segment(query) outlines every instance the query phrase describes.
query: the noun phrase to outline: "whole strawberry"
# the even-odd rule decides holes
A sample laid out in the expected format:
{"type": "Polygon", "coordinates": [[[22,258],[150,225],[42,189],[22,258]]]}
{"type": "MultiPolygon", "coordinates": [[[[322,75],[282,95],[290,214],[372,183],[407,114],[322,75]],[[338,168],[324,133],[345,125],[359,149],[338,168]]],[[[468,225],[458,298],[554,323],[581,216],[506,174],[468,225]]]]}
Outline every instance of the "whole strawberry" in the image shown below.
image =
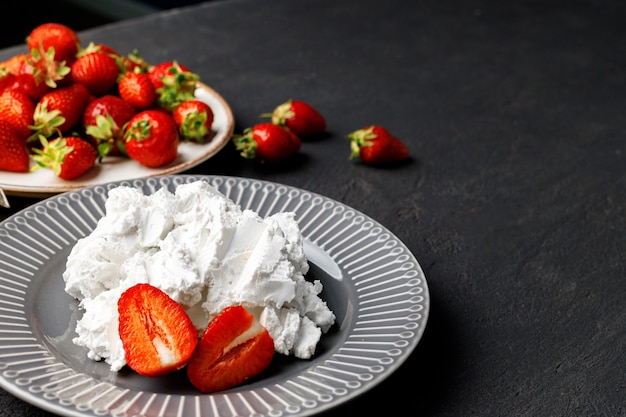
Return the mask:
{"type": "Polygon", "coordinates": [[[34,102],[39,101],[43,96],[45,94],[51,91],[53,89],[44,80],[38,79],[31,73],[21,73],[17,74],[9,74],[2,79],[3,91],[10,90],[17,91],[26,95],[34,102]]]}
{"type": "Polygon", "coordinates": [[[149,70],[148,74],[154,86],[157,93],[157,103],[166,110],[171,111],[182,102],[186,100],[193,99],[199,77],[188,68],[180,64],[176,61],[166,61],[155,65],[149,70]]]}
{"type": "Polygon", "coordinates": [[[282,126],[269,122],[257,124],[250,128],[246,128],[242,135],[233,135],[232,140],[236,148],[244,158],[251,159],[257,159],[263,162],[273,163],[283,161],[299,151],[301,147],[301,139],[289,130],[282,126]]]}
{"type": "Polygon", "coordinates": [[[0,73],[7,74],[11,74],[15,75],[21,73],[24,67],[27,63],[27,60],[31,54],[27,53],[19,53],[9,57],[9,58],[4,61],[0,62],[0,73]]]}
{"type": "Polygon", "coordinates": [[[276,107],[271,114],[263,114],[262,117],[271,117],[272,122],[276,124],[288,127],[292,132],[300,137],[310,136],[322,133],[326,130],[326,120],[316,109],[306,102],[299,100],[288,100],[288,101],[276,107]]]}
{"type": "Polygon", "coordinates": [[[0,117],[0,170],[15,172],[25,172],[29,171],[30,159],[29,153],[25,146],[23,138],[14,130],[12,126],[0,117]]]}
{"type": "Polygon", "coordinates": [[[36,138],[42,135],[45,137],[49,137],[56,133],[65,133],[75,126],[81,119],[84,110],[89,100],[89,91],[83,84],[73,84],[67,87],[58,88],[51,91],[43,96],[36,106],[33,117],[33,129],[35,132],[30,138],[36,138]]]}
{"type": "Polygon", "coordinates": [[[127,155],[141,164],[148,167],[155,168],[163,166],[173,161],[177,156],[180,139],[176,125],[171,115],[162,110],[143,110],[132,117],[128,122],[124,131],[124,142],[127,155]]]}
{"type": "Polygon", "coordinates": [[[71,75],[74,82],[85,85],[91,94],[95,96],[100,96],[110,91],[115,85],[117,81],[119,73],[119,68],[116,60],[107,53],[99,52],[92,52],[80,56],[71,66],[71,75]]]}
{"type": "Polygon", "coordinates": [[[54,57],[56,61],[66,61],[69,65],[74,61],[75,57],[79,50],[80,46],[80,41],[76,31],[65,25],[51,22],[39,25],[34,28],[27,37],[27,45],[30,52],[34,49],[47,53],[51,47],[54,51],[54,57]]]}
{"type": "Polygon", "coordinates": [[[32,125],[35,106],[29,97],[25,94],[15,90],[7,90],[0,93],[0,118],[6,123],[13,127],[23,139],[24,143],[31,133],[30,125],[32,125]]]}
{"type": "Polygon", "coordinates": [[[211,129],[213,123],[214,117],[213,111],[209,105],[201,100],[193,99],[185,101],[176,107],[172,112],[172,116],[179,130],[179,134],[184,141],[191,141],[199,143],[204,143],[211,140],[213,133],[211,129]]]}
{"type": "Polygon", "coordinates": [[[136,72],[127,72],[121,76],[118,82],[118,90],[119,96],[135,108],[139,110],[147,109],[155,103],[157,96],[156,90],[148,75],[146,73],[136,72]]]}
{"type": "Polygon", "coordinates": [[[121,98],[115,95],[108,94],[94,99],[86,106],[82,119],[83,126],[86,134],[96,147],[100,158],[110,155],[118,155],[122,153],[123,143],[123,127],[136,113],[135,108],[121,98]]]}
{"type": "Polygon", "coordinates": [[[353,132],[347,135],[348,140],[350,140],[351,150],[350,159],[360,158],[364,162],[370,164],[376,164],[392,162],[404,160],[408,158],[409,154],[408,148],[405,144],[383,127],[376,125],[371,125],[353,132]]]}
{"type": "Polygon", "coordinates": [[[88,171],[95,165],[97,158],[97,153],[95,149],[92,145],[81,138],[73,136],[63,137],[58,137],[49,141],[45,137],[40,136],[42,148],[35,148],[32,158],[37,164],[37,167],[42,167],[51,169],[60,178],[67,180],[72,180],[78,178],[88,171]]]}

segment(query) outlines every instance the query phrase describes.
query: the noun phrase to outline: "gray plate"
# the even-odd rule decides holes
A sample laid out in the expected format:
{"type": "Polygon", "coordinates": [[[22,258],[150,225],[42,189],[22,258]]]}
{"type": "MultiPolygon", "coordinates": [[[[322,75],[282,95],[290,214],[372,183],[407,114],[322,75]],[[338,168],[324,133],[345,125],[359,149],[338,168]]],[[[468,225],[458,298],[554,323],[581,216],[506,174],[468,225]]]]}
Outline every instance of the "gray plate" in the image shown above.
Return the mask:
{"type": "Polygon", "coordinates": [[[429,314],[429,292],[422,269],[414,256],[400,240],[373,219],[338,202],[317,194],[277,183],[233,177],[176,175],[114,182],[60,194],[42,201],[14,215],[0,224],[0,387],[21,399],[41,408],[63,416],[181,416],[190,417],[247,416],[251,417],[310,416],[338,405],[365,392],[386,378],[406,360],[422,336],[429,314]],[[73,345],[74,327],[80,313],[75,300],[64,292],[63,273],[67,257],[76,240],[89,234],[103,215],[108,190],[121,185],[135,186],[150,194],[163,187],[174,190],[178,184],[200,180],[207,181],[245,209],[251,209],[263,216],[282,211],[295,211],[305,242],[305,252],[311,266],[307,279],[321,279],[324,286],[321,296],[336,314],[338,323],[323,337],[312,360],[304,360],[276,355],[268,370],[241,386],[215,394],[199,394],[187,380],[184,370],[160,378],[146,378],[126,369],[114,374],[105,363],[88,360],[85,349],[73,345]]]}

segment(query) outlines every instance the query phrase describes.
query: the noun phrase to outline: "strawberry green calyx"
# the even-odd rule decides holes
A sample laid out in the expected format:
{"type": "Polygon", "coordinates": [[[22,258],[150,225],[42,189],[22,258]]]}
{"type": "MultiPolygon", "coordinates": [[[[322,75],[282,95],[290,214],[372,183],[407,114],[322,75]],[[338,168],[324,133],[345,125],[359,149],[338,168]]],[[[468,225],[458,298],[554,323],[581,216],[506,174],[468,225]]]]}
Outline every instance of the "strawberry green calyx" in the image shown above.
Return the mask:
{"type": "Polygon", "coordinates": [[[360,148],[366,146],[372,146],[372,139],[374,139],[378,136],[374,133],[373,134],[374,126],[370,126],[370,127],[362,129],[357,130],[351,133],[346,136],[350,142],[351,150],[350,159],[354,159],[360,157],[360,148]]]}
{"type": "Polygon", "coordinates": [[[141,56],[137,49],[134,49],[133,51],[127,54],[126,58],[130,62],[134,64],[133,71],[138,72],[146,73],[148,71],[149,65],[147,61],[141,56]]]}
{"type": "Polygon", "coordinates": [[[180,128],[182,136],[188,140],[193,140],[199,143],[204,143],[207,136],[209,135],[210,131],[206,126],[208,115],[204,112],[192,112],[187,114],[180,128]]]}
{"type": "Polygon", "coordinates": [[[133,140],[140,142],[151,137],[151,125],[150,121],[146,119],[142,119],[137,122],[133,123],[129,128],[128,134],[124,137],[126,142],[133,140]]]}
{"type": "Polygon", "coordinates": [[[168,70],[168,74],[161,79],[163,85],[156,90],[158,97],[157,101],[159,105],[169,111],[171,111],[181,103],[186,100],[193,99],[199,78],[198,74],[188,71],[184,71],[176,61],[168,70]]]}
{"type": "Polygon", "coordinates": [[[237,150],[240,151],[241,156],[247,159],[253,159],[256,157],[257,149],[258,145],[256,141],[253,137],[253,129],[250,127],[245,129],[241,135],[233,135],[231,140],[232,140],[237,150]]]}
{"type": "Polygon", "coordinates": [[[39,139],[42,145],[42,149],[35,148],[32,158],[36,163],[31,169],[32,172],[42,167],[51,169],[58,177],[62,168],[62,164],[66,156],[74,150],[74,147],[68,145],[65,139],[59,138],[50,142],[42,135],[40,135],[39,139]]]}
{"type": "Polygon", "coordinates": [[[85,130],[87,134],[94,138],[97,143],[97,147],[98,155],[100,160],[111,152],[114,147],[115,141],[115,135],[114,130],[119,129],[114,119],[109,115],[106,116],[102,115],[97,115],[95,121],[96,121],[96,125],[87,126],[85,130]]]}
{"type": "Polygon", "coordinates": [[[61,110],[56,110],[48,111],[46,102],[39,102],[36,107],[33,116],[34,123],[30,127],[30,129],[36,132],[27,139],[30,142],[37,140],[40,136],[49,137],[56,133],[60,133],[58,127],[64,124],[66,120],[61,114],[61,110]]]}
{"type": "Polygon", "coordinates": [[[32,49],[31,54],[27,60],[28,65],[32,66],[32,73],[36,80],[40,80],[42,81],[51,88],[57,88],[57,83],[56,82],[61,80],[70,73],[71,69],[67,66],[65,61],[56,61],[54,47],[50,47],[44,54],[42,51],[42,46],[40,50],[32,49]]]}
{"type": "Polygon", "coordinates": [[[290,99],[284,103],[277,106],[272,113],[265,113],[261,114],[260,118],[271,118],[272,123],[283,126],[287,125],[286,124],[286,120],[295,117],[295,112],[293,111],[292,104],[293,100],[290,99]]]}

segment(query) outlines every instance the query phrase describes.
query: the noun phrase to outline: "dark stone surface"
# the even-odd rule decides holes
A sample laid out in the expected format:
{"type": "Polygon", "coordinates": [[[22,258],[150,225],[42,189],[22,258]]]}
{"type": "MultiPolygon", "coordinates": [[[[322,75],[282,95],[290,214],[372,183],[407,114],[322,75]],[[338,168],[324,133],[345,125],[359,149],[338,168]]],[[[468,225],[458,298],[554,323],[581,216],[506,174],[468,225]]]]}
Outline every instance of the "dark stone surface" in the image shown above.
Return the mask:
{"type": "MultiPolygon", "coordinates": [[[[380,221],[409,247],[424,268],[431,294],[431,315],[423,338],[411,357],[390,377],[360,398],[326,414],[339,417],[377,406],[395,415],[430,416],[626,416],[626,316],[624,307],[626,266],[626,111],[626,3],[602,1],[389,1],[351,0],[338,1],[230,0],[116,23],[80,32],[83,41],[107,42],[122,53],[137,49],[151,63],[174,58],[198,72],[202,80],[220,92],[233,108],[238,132],[290,97],[307,100],[327,117],[329,135],[303,145],[300,157],[283,166],[263,166],[241,159],[230,146],[190,173],[233,175],[265,179],[308,189],[342,202],[380,221]],[[382,124],[408,144],[413,158],[407,163],[381,168],[350,160],[346,134],[371,123],[382,124]]],[[[49,415],[3,392],[0,407],[16,417],[49,415]]],[[[15,53],[15,48],[0,51],[0,59],[15,53]]],[[[16,199],[16,208],[30,203],[28,199],[16,199]]]]}

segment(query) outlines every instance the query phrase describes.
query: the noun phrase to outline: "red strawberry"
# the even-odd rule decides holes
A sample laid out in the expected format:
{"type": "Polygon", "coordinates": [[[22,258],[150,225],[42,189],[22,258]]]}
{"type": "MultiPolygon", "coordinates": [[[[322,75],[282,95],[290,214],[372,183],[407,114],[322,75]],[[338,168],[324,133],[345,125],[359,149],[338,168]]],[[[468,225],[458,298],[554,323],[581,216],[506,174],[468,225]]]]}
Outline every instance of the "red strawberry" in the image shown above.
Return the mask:
{"type": "Polygon", "coordinates": [[[48,142],[45,137],[40,136],[42,148],[33,148],[34,154],[31,158],[37,163],[37,167],[42,167],[52,169],[55,174],[60,178],[67,180],[72,180],[78,178],[89,170],[94,166],[97,159],[97,153],[95,149],[92,145],[81,138],[73,136],[63,137],[58,137],[48,142]]]}
{"type": "Polygon", "coordinates": [[[99,43],[90,42],[85,48],[80,48],[76,56],[78,58],[84,55],[95,52],[105,53],[114,57],[120,54],[113,48],[105,44],[99,43]]]}
{"type": "Polygon", "coordinates": [[[148,75],[144,73],[128,72],[119,78],[118,86],[118,90],[120,97],[137,109],[147,109],[153,105],[157,96],[156,91],[148,75]]]}
{"type": "Polygon", "coordinates": [[[172,116],[178,128],[181,138],[186,141],[192,141],[200,143],[204,143],[210,141],[213,133],[211,129],[213,123],[214,117],[213,111],[209,105],[201,100],[193,99],[185,101],[176,107],[172,112],[172,116]]]}
{"type": "MultiPolygon", "coordinates": [[[[193,76],[193,74],[189,68],[175,61],[164,61],[153,66],[149,69],[148,73],[156,89],[163,87],[166,84],[168,84],[168,80],[163,78],[181,77],[180,81],[184,81],[189,76],[193,76]]],[[[170,84],[171,80],[169,80],[170,84]]],[[[195,82],[194,87],[195,89],[195,82]]]]}
{"type": "Polygon", "coordinates": [[[71,65],[71,75],[74,82],[82,84],[86,86],[91,94],[98,96],[103,95],[113,88],[117,81],[119,70],[117,63],[113,57],[105,53],[97,52],[93,52],[81,56],[71,65]]]}
{"type": "Polygon", "coordinates": [[[80,41],[76,31],[65,25],[57,23],[44,23],[34,28],[28,36],[26,40],[29,51],[38,50],[46,53],[53,47],[55,60],[59,62],[64,61],[69,64],[73,62],[80,47],[80,41]]]}
{"type": "Polygon", "coordinates": [[[166,61],[158,64],[151,68],[148,73],[157,93],[157,103],[164,108],[171,111],[179,104],[188,99],[193,99],[199,76],[191,71],[186,67],[175,61],[166,61]]]}
{"type": "Polygon", "coordinates": [[[270,122],[255,124],[252,128],[246,128],[242,135],[233,135],[232,139],[235,145],[237,150],[241,151],[241,156],[248,159],[257,159],[267,162],[278,162],[286,159],[300,150],[301,144],[301,139],[288,129],[270,122]]]}
{"type": "Polygon", "coordinates": [[[15,172],[25,172],[29,171],[30,158],[27,150],[24,144],[24,140],[4,119],[0,118],[0,170],[15,172]]]}
{"type": "Polygon", "coordinates": [[[269,366],[275,352],[274,343],[269,333],[257,320],[251,313],[241,306],[233,306],[226,308],[209,323],[191,359],[188,363],[187,372],[191,383],[199,390],[205,393],[225,390],[241,384],[247,380],[257,375],[269,366]]]}
{"type": "Polygon", "coordinates": [[[104,95],[93,100],[87,105],[83,114],[82,121],[85,132],[93,142],[97,148],[100,159],[107,155],[120,155],[120,144],[123,148],[123,125],[137,112],[134,108],[120,97],[113,95],[104,95]]]}
{"type": "Polygon", "coordinates": [[[27,95],[18,91],[9,90],[0,93],[0,118],[5,122],[15,129],[24,142],[32,132],[30,126],[33,122],[33,116],[35,105],[27,95]]]}
{"type": "Polygon", "coordinates": [[[45,84],[49,89],[58,87],[58,82],[64,81],[67,86],[66,76],[70,73],[70,67],[66,65],[65,61],[60,61],[55,60],[54,49],[50,48],[46,53],[37,49],[32,49],[30,56],[27,57],[25,65],[21,69],[21,73],[32,74],[37,84],[45,84]]]}
{"type": "Polygon", "coordinates": [[[125,56],[120,55],[117,59],[118,65],[120,68],[120,73],[123,74],[130,72],[136,72],[147,73],[149,69],[149,65],[140,55],[137,50],[135,50],[125,56]]]}
{"type": "Polygon", "coordinates": [[[73,84],[69,86],[55,89],[44,95],[38,103],[35,108],[33,120],[35,133],[34,136],[42,135],[48,137],[58,132],[64,133],[73,127],[81,120],[82,114],[89,100],[89,91],[83,84],[73,84]]]}
{"type": "Polygon", "coordinates": [[[174,121],[170,114],[160,110],[143,110],[131,118],[127,124],[124,133],[124,140],[127,155],[141,164],[148,167],[154,168],[163,166],[173,161],[176,157],[178,153],[178,145],[180,141],[179,135],[174,121]]]}
{"type": "Polygon", "coordinates": [[[10,57],[6,60],[0,63],[0,69],[3,73],[18,74],[22,71],[23,66],[26,65],[27,58],[31,55],[28,53],[20,53],[10,57]]]}
{"type": "Polygon", "coordinates": [[[36,102],[40,100],[43,95],[50,91],[52,88],[45,83],[45,80],[37,79],[35,77],[32,73],[21,73],[16,75],[10,74],[2,79],[3,90],[11,90],[18,91],[28,96],[32,101],[36,102]]]}
{"type": "Polygon", "coordinates": [[[350,133],[347,137],[351,143],[351,153],[350,158],[352,159],[360,157],[364,163],[373,164],[400,161],[408,158],[409,154],[407,146],[383,127],[375,125],[372,125],[350,133]]]}
{"type": "Polygon", "coordinates": [[[179,369],[186,365],[193,353],[198,342],[197,332],[192,322],[183,308],[163,291],[149,284],[137,284],[123,292],[118,301],[119,323],[119,333],[124,348],[126,360],[129,367],[144,376],[159,376],[179,369]]]}
{"type": "Polygon", "coordinates": [[[301,137],[305,136],[309,136],[321,133],[326,130],[326,122],[324,117],[314,108],[309,104],[303,101],[295,100],[288,100],[288,101],[276,107],[272,114],[263,114],[262,117],[271,117],[272,122],[276,124],[288,127],[292,132],[301,137]]]}

